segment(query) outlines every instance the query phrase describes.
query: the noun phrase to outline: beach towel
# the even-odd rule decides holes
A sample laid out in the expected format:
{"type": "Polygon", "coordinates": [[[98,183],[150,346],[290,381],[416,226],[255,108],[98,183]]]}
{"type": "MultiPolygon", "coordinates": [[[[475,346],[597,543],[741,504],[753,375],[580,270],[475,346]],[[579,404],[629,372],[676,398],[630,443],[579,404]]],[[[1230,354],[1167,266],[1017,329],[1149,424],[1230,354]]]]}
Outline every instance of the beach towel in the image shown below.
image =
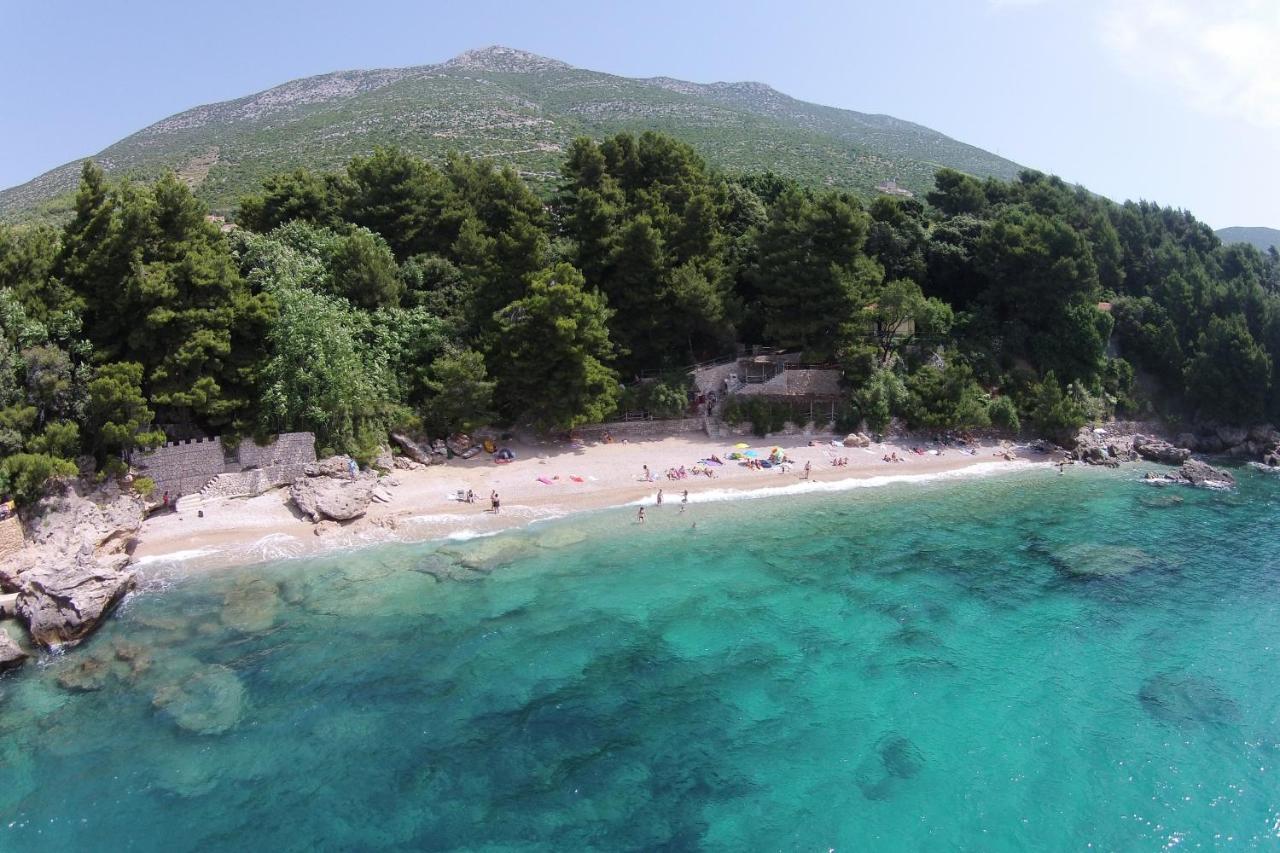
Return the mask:
{"type": "Polygon", "coordinates": [[[581,476],[575,475],[571,475],[570,478],[573,482],[580,483],[586,482],[581,476]]]}
{"type": "Polygon", "coordinates": [[[539,482],[545,485],[553,485],[554,481],[547,477],[544,476],[537,478],[538,482],[539,482]]]}

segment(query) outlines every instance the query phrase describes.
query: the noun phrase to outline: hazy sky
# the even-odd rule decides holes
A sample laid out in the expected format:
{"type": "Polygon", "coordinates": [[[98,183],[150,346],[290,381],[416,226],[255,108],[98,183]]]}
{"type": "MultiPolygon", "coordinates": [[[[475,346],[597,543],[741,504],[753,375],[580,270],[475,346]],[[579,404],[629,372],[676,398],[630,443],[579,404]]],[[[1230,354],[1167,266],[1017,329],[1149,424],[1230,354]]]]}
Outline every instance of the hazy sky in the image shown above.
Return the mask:
{"type": "Polygon", "coordinates": [[[340,69],[428,64],[495,42],[547,55],[583,67],[630,76],[664,75],[697,81],[758,80],[804,100],[909,119],[1117,199],[1144,198],[1189,209],[1212,226],[1280,224],[1280,0],[908,0],[763,3],[748,0],[609,2],[456,2],[394,0],[183,3],[170,0],[82,0],[0,0],[0,187],[21,183],[68,160],[88,155],[158,119],[192,106],[239,97],[294,78],[340,69]]]}

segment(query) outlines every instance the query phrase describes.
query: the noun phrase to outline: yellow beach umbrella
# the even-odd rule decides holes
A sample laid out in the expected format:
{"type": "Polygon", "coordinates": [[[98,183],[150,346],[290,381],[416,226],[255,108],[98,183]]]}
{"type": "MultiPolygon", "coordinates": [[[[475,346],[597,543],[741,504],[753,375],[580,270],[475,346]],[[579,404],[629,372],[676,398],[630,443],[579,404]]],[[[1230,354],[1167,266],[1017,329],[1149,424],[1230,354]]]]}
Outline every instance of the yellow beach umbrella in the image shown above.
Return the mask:
{"type": "Polygon", "coordinates": [[[735,449],[745,449],[750,446],[746,443],[739,443],[734,445],[735,449]]]}

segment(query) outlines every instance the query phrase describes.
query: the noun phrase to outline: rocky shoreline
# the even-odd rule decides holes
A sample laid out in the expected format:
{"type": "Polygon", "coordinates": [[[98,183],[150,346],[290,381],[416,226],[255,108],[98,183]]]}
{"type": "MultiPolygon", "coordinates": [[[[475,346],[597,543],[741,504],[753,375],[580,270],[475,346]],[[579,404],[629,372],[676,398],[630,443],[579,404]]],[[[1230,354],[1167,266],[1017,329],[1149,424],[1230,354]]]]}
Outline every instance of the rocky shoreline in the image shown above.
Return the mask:
{"type": "Polygon", "coordinates": [[[1267,424],[1249,429],[1226,427],[1207,428],[1198,433],[1189,432],[1179,433],[1173,441],[1161,437],[1148,425],[1128,425],[1129,429],[1083,428],[1076,437],[1075,447],[1066,453],[1066,459],[1083,464],[1116,467],[1124,463],[1146,461],[1169,466],[1178,466],[1176,471],[1164,473],[1148,471],[1143,480],[1158,485],[1184,485],[1201,488],[1229,488],[1235,485],[1235,478],[1230,472],[1214,467],[1203,460],[1192,458],[1198,448],[1216,448],[1232,459],[1260,458],[1266,466],[1280,466],[1280,431],[1267,424]]]}
{"type": "MultiPolygon", "coordinates": [[[[150,510],[157,508],[113,479],[96,486],[81,480],[63,482],[24,514],[23,545],[0,561],[0,599],[5,605],[3,615],[16,617],[25,627],[32,646],[51,651],[70,649],[84,641],[137,584],[136,574],[129,567],[139,531],[150,510]]],[[[324,525],[346,522],[363,516],[373,500],[389,501],[384,485],[394,484],[394,478],[380,476],[376,471],[360,471],[354,461],[343,455],[307,465],[304,474],[290,485],[290,497],[298,512],[317,524],[318,534],[324,525]]],[[[0,626],[0,671],[17,668],[32,655],[0,626]]]]}

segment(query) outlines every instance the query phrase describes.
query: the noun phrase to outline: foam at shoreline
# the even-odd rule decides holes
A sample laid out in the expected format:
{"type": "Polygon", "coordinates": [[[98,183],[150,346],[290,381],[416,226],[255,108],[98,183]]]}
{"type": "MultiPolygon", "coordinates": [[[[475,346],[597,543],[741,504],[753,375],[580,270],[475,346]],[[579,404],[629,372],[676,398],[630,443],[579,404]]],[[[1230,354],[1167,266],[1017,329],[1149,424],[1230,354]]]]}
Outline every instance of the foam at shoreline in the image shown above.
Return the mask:
{"type": "MultiPolygon", "coordinates": [[[[902,483],[921,483],[951,479],[964,479],[1020,472],[1048,466],[1050,463],[1025,462],[993,462],[978,463],[962,468],[945,471],[920,474],[895,474],[824,481],[818,480],[802,481],[782,486],[764,486],[752,489],[719,489],[690,492],[689,503],[708,503],[821,493],[836,493],[865,488],[873,488],[902,483]]],[[[677,480],[673,486],[660,486],[669,492],[668,503],[678,503],[676,496],[682,491],[677,480]]],[[[647,506],[653,503],[651,496],[626,503],[622,506],[647,506]]]]}
{"type": "MultiPolygon", "coordinates": [[[[401,517],[398,531],[378,527],[314,542],[285,532],[270,533],[255,540],[221,547],[206,547],[140,557],[132,566],[141,569],[196,567],[209,570],[239,568],[269,562],[307,558],[389,544],[422,544],[434,542],[462,542],[527,529],[536,524],[634,507],[653,505],[652,494],[635,500],[573,508],[557,505],[538,507],[506,506],[500,520],[483,516],[496,525],[490,529],[474,526],[477,515],[447,512],[401,517]],[[458,529],[414,535],[414,528],[430,528],[466,522],[467,526],[458,529]]],[[[710,504],[818,494],[830,494],[902,484],[918,484],[1016,474],[1050,466],[1048,462],[1015,461],[992,461],[977,462],[955,469],[926,473],[907,473],[793,482],[783,485],[711,489],[690,492],[689,504],[710,504]]],[[[668,491],[668,503],[678,504],[681,481],[659,481],[651,485],[668,491]]]]}

